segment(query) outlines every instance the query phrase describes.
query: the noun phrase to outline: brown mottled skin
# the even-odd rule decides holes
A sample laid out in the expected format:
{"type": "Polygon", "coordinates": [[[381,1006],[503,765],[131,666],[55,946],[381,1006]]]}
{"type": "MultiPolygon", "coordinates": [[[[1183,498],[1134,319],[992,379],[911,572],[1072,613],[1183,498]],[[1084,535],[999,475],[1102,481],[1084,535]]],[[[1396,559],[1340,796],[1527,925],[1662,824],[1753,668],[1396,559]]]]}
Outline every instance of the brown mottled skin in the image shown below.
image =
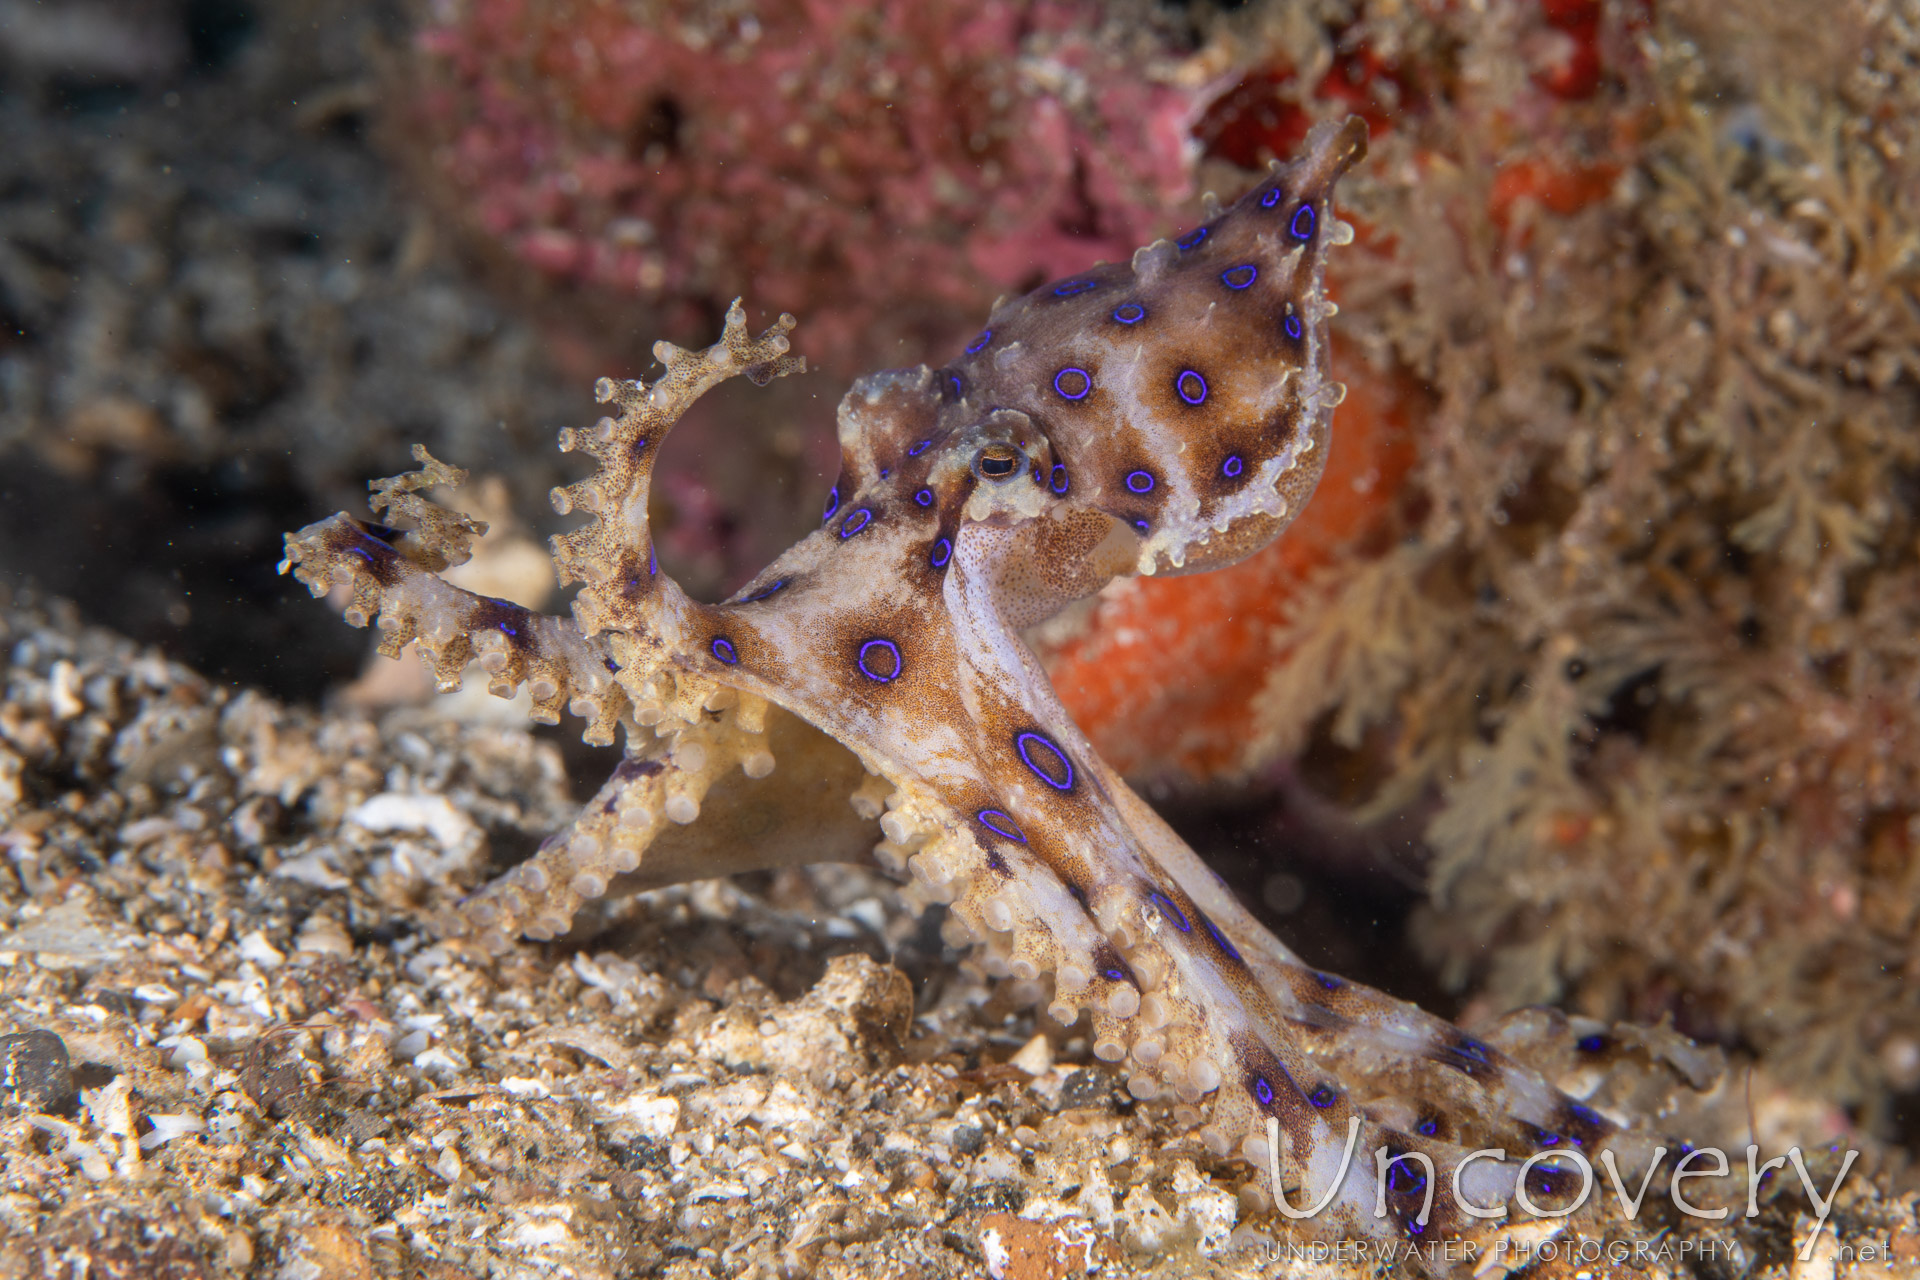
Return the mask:
{"type": "MultiPolygon", "coordinates": [[[[288,537],[288,562],[317,594],[350,583],[349,621],[379,620],[387,653],[416,638],[446,688],[476,659],[503,696],[526,683],[542,720],[569,706],[599,743],[626,727],[626,761],[573,825],[471,902],[453,927],[490,949],[565,931],[582,902],[610,892],[785,862],[879,857],[951,907],[950,936],[980,943],[986,962],[1067,1023],[1087,1014],[1097,1057],[1126,1064],[1133,1093],[1209,1104],[1208,1142],[1265,1160],[1269,1117],[1278,1122],[1299,1205],[1335,1190],[1323,1222],[1353,1233],[1449,1233],[1469,1225],[1452,1198],[1450,1172],[1467,1149],[1597,1143],[1614,1127],[1483,1043],[1386,995],[1309,970],[1240,907],[1201,860],[1102,762],[1066,713],[1019,632],[1123,574],[1200,571],[1232,563],[1271,542],[1312,495],[1343,389],[1328,377],[1325,251],[1352,238],[1331,208],[1334,183],[1365,151],[1365,128],[1352,120],[1315,129],[1300,157],[1193,231],[996,306],[982,335],[947,366],[880,372],[857,381],[840,406],[842,469],[821,525],[723,604],[695,603],[655,564],[646,513],[651,468],[672,422],[705,388],[740,372],[759,382],[804,366],[787,354],[791,316],[751,340],[736,302],[721,343],[698,354],[659,344],[665,375],[654,384],[601,382],[619,415],[560,439],[600,464],[593,477],[554,493],[557,508],[594,517],[553,542],[563,581],[582,581],[570,618],[546,618],[449,587],[434,572],[464,559],[476,526],[433,507],[413,491],[460,477],[436,462],[377,491],[375,505],[418,527],[406,533],[339,515],[288,537]],[[1402,1178],[1376,1217],[1372,1151],[1425,1151],[1438,1170],[1431,1222],[1419,1223],[1421,1181],[1402,1178]],[[1344,1177],[1340,1150],[1356,1115],[1363,1140],[1344,1177]]],[[[1481,1204],[1512,1193],[1513,1165],[1473,1164],[1467,1190],[1481,1204]]]]}

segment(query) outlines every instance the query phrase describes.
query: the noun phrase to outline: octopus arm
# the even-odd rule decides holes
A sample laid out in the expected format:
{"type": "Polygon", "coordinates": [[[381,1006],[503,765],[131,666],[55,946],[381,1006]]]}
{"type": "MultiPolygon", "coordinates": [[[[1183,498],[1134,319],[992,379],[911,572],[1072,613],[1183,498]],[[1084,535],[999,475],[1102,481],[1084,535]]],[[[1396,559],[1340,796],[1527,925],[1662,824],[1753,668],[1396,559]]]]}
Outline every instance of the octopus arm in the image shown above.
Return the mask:
{"type": "MultiPolygon", "coordinates": [[[[466,559],[464,537],[455,548],[441,529],[469,527],[433,517],[406,531],[359,520],[343,512],[286,535],[282,573],[292,572],[318,598],[341,586],[351,591],[343,616],[353,626],[375,625],[380,634],[379,653],[396,659],[408,644],[415,644],[443,693],[459,690],[469,663],[479,663],[495,695],[509,698],[524,685],[531,699],[533,720],[557,725],[563,708],[585,719],[584,740],[608,745],[629,705],[604,644],[582,632],[573,619],[542,614],[504,600],[483,596],[443,581],[435,569],[466,559]]],[[[449,514],[422,499],[415,499],[412,515],[449,514]]],[[[399,477],[374,485],[395,484],[412,477],[399,477]]]]}

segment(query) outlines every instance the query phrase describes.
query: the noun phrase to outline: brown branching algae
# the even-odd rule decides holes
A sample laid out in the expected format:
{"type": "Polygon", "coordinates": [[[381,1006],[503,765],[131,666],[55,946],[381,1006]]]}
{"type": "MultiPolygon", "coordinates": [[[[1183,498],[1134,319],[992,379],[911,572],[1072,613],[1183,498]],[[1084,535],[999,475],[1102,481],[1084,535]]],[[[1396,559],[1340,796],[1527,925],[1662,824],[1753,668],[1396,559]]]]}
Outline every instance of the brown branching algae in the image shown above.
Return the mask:
{"type": "MultiPolygon", "coordinates": [[[[1816,40],[1766,6],[1664,6],[1634,38],[1624,77],[1554,136],[1501,143],[1503,83],[1467,79],[1414,129],[1377,147],[1377,173],[1420,173],[1419,182],[1359,181],[1350,199],[1384,249],[1345,257],[1343,331],[1382,365],[1411,369],[1430,392],[1415,470],[1398,503],[1398,545],[1328,572],[1318,600],[1301,604],[1259,701],[1264,729],[1242,760],[1336,748],[1372,776],[1366,814],[1428,810],[1432,900],[1419,937],[1457,985],[1472,981],[1492,1008],[1555,1000],[1595,1016],[1676,1020],[1697,1037],[1753,1048],[1782,1077],[1886,1125],[1889,1098],[1920,1086],[1920,546],[1920,173],[1914,24],[1895,7],[1843,4],[1816,40]],[[1500,206],[1483,155],[1507,164],[1593,164],[1610,175],[1580,209],[1500,206]]],[[[1499,66],[1502,32],[1484,24],[1455,28],[1463,66],[1499,66]]]]}

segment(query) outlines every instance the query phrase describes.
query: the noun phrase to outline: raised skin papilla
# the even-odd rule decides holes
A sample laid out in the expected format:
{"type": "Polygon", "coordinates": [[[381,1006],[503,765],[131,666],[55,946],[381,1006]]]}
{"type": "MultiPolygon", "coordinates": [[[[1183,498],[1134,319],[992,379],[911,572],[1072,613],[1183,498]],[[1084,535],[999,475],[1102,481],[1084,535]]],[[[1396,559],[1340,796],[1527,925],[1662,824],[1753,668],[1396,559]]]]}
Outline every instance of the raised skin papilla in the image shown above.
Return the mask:
{"type": "MultiPolygon", "coordinates": [[[[1343,389],[1328,375],[1326,251],[1352,238],[1331,207],[1334,183],[1365,151],[1365,129],[1355,120],[1315,129],[1298,159],[1188,233],[997,305],[980,334],[946,366],[882,372],[857,381],[840,406],[841,469],[820,525],[726,603],[693,602],[657,564],[646,514],[651,473],[666,432],[698,394],[735,373],[761,381],[803,367],[787,354],[791,316],[753,340],[736,301],[721,342],[700,354],[659,343],[660,381],[600,384],[618,414],[560,440],[599,464],[594,476],[554,493],[557,509],[593,517],[553,542],[562,580],[583,582],[569,618],[543,618],[448,587],[434,572],[464,556],[467,528],[424,514],[411,477],[389,485],[419,530],[402,534],[340,515],[289,536],[287,564],[317,593],[351,582],[359,625],[378,612],[387,652],[416,637],[446,686],[477,655],[502,694],[530,681],[541,717],[564,705],[589,718],[589,741],[626,726],[626,760],[580,817],[527,863],[477,895],[456,923],[489,949],[566,930],[581,904],[609,892],[784,862],[879,857],[952,905],[953,929],[981,945],[989,968],[1029,985],[1063,1022],[1089,1016],[1094,1054],[1124,1067],[1134,1095],[1210,1102],[1207,1141],[1264,1163],[1272,1118],[1307,1203],[1333,1195],[1322,1221],[1354,1233],[1443,1234],[1469,1224],[1451,1198],[1452,1172],[1467,1150],[1601,1143],[1613,1127],[1482,1043],[1392,998],[1310,970],[1238,905],[1192,851],[1101,761],[1062,707],[1019,632],[1124,574],[1200,571],[1233,563],[1274,540],[1313,493],[1343,389]],[[1427,1155],[1437,1186],[1430,1217],[1421,1220],[1426,1171],[1402,1161],[1384,1217],[1374,1215],[1375,1148],[1427,1155]],[[1362,1139],[1344,1175],[1341,1151],[1355,1117],[1362,1139]]],[[[1466,1183],[1480,1204],[1512,1194],[1512,1167],[1478,1163],[1466,1183]]]]}

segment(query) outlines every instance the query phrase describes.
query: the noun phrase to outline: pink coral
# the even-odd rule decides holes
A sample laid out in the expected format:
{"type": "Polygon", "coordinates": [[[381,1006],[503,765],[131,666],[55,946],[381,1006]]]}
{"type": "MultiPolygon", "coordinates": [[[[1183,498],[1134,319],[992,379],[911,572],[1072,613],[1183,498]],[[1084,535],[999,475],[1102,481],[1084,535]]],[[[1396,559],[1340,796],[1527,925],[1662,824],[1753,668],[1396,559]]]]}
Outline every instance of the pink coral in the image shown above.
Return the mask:
{"type": "Polygon", "coordinates": [[[810,349],[832,366],[903,355],[898,342],[951,342],[959,315],[1094,259],[1117,259],[1168,228],[1171,205],[1188,195],[1196,150],[1190,128],[1219,87],[1196,60],[1179,60],[1167,40],[1089,0],[772,0],[754,4],[589,0],[446,0],[417,38],[418,86],[405,89],[403,129],[431,145],[430,171],[472,226],[542,273],[708,314],[743,291],[768,310],[807,311],[810,349]]]}

